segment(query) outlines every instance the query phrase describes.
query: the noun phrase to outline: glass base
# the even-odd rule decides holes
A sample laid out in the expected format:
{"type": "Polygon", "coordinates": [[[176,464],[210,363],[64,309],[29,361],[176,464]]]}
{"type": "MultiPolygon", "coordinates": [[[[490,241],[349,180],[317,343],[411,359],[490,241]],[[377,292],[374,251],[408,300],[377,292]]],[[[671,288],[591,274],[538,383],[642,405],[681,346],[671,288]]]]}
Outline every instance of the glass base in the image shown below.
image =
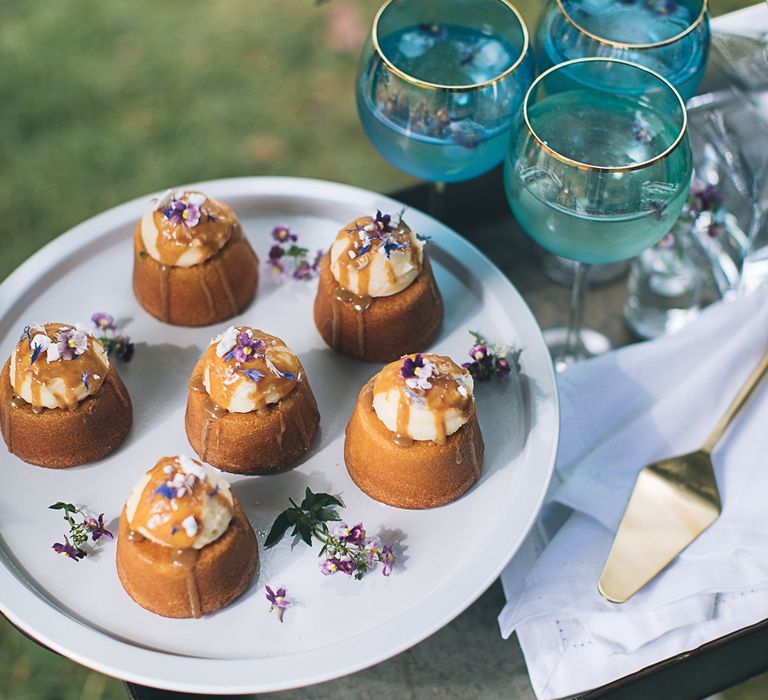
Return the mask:
{"type": "MultiPolygon", "coordinates": [[[[575,262],[551,253],[545,253],[542,259],[543,271],[548,278],[557,284],[570,287],[573,283],[575,262]]],[[[608,264],[595,264],[590,266],[589,279],[589,285],[595,285],[606,284],[618,280],[626,274],[629,266],[629,260],[608,264]]]]}
{"type": "Polygon", "coordinates": [[[568,332],[567,327],[557,327],[543,331],[543,338],[552,358],[553,364],[557,373],[561,372],[577,362],[605,353],[611,349],[611,344],[607,337],[596,331],[589,329],[582,329],[579,334],[579,350],[575,353],[566,353],[566,340],[568,332]]]}

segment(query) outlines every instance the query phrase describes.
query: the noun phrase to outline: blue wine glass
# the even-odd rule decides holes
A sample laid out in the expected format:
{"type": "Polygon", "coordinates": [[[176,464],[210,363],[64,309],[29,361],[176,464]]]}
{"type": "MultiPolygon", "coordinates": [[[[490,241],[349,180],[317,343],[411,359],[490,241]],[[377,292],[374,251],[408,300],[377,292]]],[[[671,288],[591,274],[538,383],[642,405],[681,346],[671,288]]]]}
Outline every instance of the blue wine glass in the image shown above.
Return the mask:
{"type": "Polygon", "coordinates": [[[405,172],[428,181],[444,183],[473,178],[489,170],[502,161],[508,145],[511,126],[533,77],[533,60],[527,28],[518,10],[507,0],[388,0],[377,12],[370,35],[362,53],[356,91],[358,108],[363,127],[373,144],[388,161],[405,172]]]}
{"type": "Polygon", "coordinates": [[[580,336],[586,266],[597,263],[611,263],[633,257],[663,237],[677,220],[688,193],[693,161],[687,135],[687,116],[684,102],[672,84],[651,69],[627,61],[592,57],[564,62],[545,71],[533,83],[524,100],[522,114],[515,127],[505,165],[505,188],[512,211],[525,232],[547,251],[576,262],[568,332],[549,335],[557,339],[550,347],[558,370],[587,355],[580,336]]]}
{"type": "Polygon", "coordinates": [[[664,77],[675,86],[685,100],[692,97],[704,74],[710,45],[710,31],[706,0],[548,0],[536,33],[536,57],[538,68],[542,72],[552,66],[572,59],[597,56],[632,61],[648,67],[664,77]]]}

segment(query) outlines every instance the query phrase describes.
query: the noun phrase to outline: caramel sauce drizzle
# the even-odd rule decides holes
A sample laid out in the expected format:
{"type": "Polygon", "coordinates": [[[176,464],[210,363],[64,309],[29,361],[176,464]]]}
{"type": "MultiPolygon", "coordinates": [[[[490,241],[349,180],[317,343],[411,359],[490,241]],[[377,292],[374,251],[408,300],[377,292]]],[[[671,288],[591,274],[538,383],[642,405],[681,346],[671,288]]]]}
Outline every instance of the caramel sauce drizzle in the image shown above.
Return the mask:
{"type": "MultiPolygon", "coordinates": [[[[15,374],[11,383],[13,387],[20,387],[28,377],[31,378],[31,404],[34,411],[41,412],[44,408],[42,401],[42,391],[46,385],[57,401],[67,409],[72,409],[78,406],[77,390],[83,385],[83,376],[88,372],[87,379],[91,394],[95,394],[103,383],[109,368],[102,361],[94,348],[95,339],[86,332],[88,345],[84,352],[71,360],[62,359],[49,363],[45,352],[40,352],[34,363],[32,363],[33,348],[25,335],[16,346],[15,374]],[[49,383],[58,378],[63,384],[63,390],[54,390],[49,383]]],[[[58,332],[66,329],[70,329],[74,326],[58,323],[44,324],[45,333],[50,339],[51,343],[58,343],[58,332]]],[[[31,330],[30,334],[33,338],[37,333],[31,330]]],[[[22,397],[17,397],[19,401],[24,401],[22,397]]]]}
{"type": "MultiPolygon", "coordinates": [[[[473,400],[469,395],[464,396],[458,392],[459,385],[452,376],[467,373],[448,357],[424,353],[423,357],[433,364],[433,374],[429,379],[432,387],[426,390],[409,388],[401,372],[403,358],[388,365],[377,375],[372,392],[386,394],[393,390],[398,391],[398,402],[396,422],[396,431],[393,439],[396,444],[406,447],[414,442],[409,436],[409,425],[414,395],[433,416],[437,444],[444,444],[447,438],[446,429],[446,418],[449,412],[457,411],[467,420],[473,409],[473,400]]],[[[416,355],[408,355],[412,360],[416,355]]]]}
{"type": "MultiPolygon", "coordinates": [[[[157,231],[156,245],[162,263],[166,265],[175,265],[188,248],[193,247],[202,251],[204,259],[209,258],[221,249],[229,240],[237,220],[233,211],[227,206],[211,198],[207,198],[200,208],[200,222],[192,228],[185,223],[174,223],[163,214],[162,210],[152,212],[152,221],[157,231]]],[[[186,195],[180,199],[186,202],[186,195]]]]}
{"type": "MultiPolygon", "coordinates": [[[[168,497],[163,491],[166,481],[172,480],[177,473],[184,473],[175,457],[163,457],[149,473],[149,479],[142,493],[130,524],[136,530],[142,528],[152,533],[153,537],[167,546],[182,549],[192,548],[198,534],[188,535],[182,524],[185,519],[192,515],[200,527],[206,500],[211,497],[207,494],[213,487],[205,480],[196,479],[191,491],[188,488],[182,497],[168,497]],[[167,466],[172,470],[169,474],[164,471],[167,466]]],[[[223,498],[218,492],[214,497],[223,498]]]]}
{"type": "MultiPolygon", "coordinates": [[[[269,405],[267,401],[270,395],[276,393],[284,397],[294,389],[299,377],[300,368],[296,356],[288,350],[281,339],[256,329],[250,329],[253,333],[253,341],[263,341],[265,347],[253,355],[245,363],[238,363],[234,356],[227,360],[228,354],[221,358],[216,355],[217,343],[210,344],[203,357],[203,371],[208,370],[208,376],[211,400],[218,407],[228,406],[239,386],[246,385],[250,391],[248,398],[255,404],[258,411],[267,411],[269,405]],[[246,370],[260,371],[264,376],[255,383],[242,372],[246,370]],[[266,358],[280,371],[292,375],[293,378],[277,375],[269,367],[266,358]]],[[[237,326],[240,333],[248,329],[244,326],[237,326]]]]}

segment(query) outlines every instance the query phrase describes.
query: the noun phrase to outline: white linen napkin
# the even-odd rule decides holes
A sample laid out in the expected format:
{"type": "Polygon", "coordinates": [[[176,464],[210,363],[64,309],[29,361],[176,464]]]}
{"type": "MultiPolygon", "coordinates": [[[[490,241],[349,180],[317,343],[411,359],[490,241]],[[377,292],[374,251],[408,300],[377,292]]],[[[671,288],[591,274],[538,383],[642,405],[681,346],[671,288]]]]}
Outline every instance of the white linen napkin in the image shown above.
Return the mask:
{"type": "Polygon", "coordinates": [[[676,334],[624,348],[575,366],[557,378],[561,405],[561,435],[555,475],[539,520],[523,546],[501,575],[507,601],[498,618],[503,637],[517,632],[537,698],[557,698],[594,688],[738,629],[768,617],[768,379],[760,386],[712,454],[723,505],[722,516],[651,583],[623,605],[608,603],[597,593],[597,582],[639,470],[649,462],[698,449],[768,348],[768,289],[764,288],[749,296],[721,302],[706,309],[698,320],[676,334]]]}

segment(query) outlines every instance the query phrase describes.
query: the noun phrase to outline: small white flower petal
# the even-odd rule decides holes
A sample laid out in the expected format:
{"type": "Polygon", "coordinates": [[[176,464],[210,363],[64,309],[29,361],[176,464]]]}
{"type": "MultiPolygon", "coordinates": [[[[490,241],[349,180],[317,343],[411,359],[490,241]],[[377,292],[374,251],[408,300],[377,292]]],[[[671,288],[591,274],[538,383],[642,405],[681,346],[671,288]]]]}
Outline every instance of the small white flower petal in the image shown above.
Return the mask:
{"type": "Polygon", "coordinates": [[[207,198],[205,194],[199,193],[194,192],[187,195],[187,202],[199,208],[199,207],[203,205],[207,198]]]}
{"type": "Polygon", "coordinates": [[[216,355],[221,358],[227,354],[235,347],[239,333],[238,329],[234,326],[230,326],[223,334],[216,348],[216,355]]]}
{"type": "Polygon", "coordinates": [[[158,211],[163,209],[170,204],[174,197],[174,193],[172,189],[168,189],[159,197],[153,199],[152,201],[154,210],[158,211]]]}

